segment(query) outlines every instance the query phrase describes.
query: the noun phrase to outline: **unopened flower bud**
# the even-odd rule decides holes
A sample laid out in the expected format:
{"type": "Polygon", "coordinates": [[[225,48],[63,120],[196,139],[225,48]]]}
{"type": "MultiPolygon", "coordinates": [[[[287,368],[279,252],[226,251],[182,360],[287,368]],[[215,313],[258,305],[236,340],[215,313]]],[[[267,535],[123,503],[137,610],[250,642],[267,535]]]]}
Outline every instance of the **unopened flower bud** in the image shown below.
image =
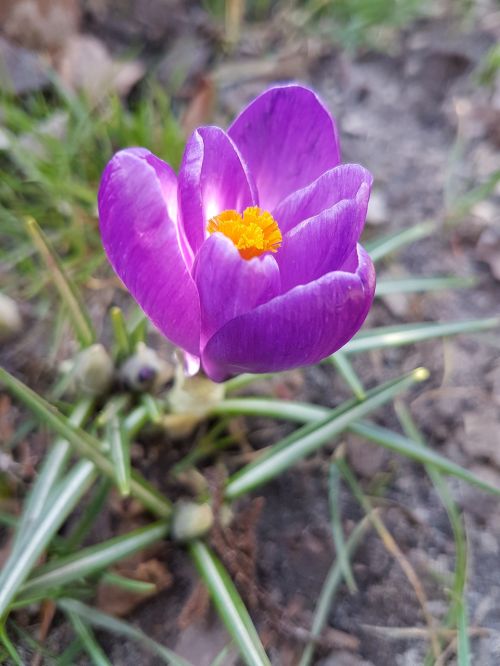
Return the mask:
{"type": "Polygon", "coordinates": [[[136,352],[127,359],[120,368],[120,376],[125,385],[131,390],[136,391],[147,391],[158,389],[171,380],[174,374],[174,370],[172,365],[160,357],[155,350],[147,346],[142,342],[137,345],[136,352]]]}
{"type": "Polygon", "coordinates": [[[102,344],[94,344],[80,352],[76,358],[74,364],[74,378],[77,389],[85,394],[96,397],[102,395],[108,391],[113,381],[114,369],[113,363],[108,353],[102,344]]]}
{"type": "Polygon", "coordinates": [[[22,320],[17,303],[11,298],[4,294],[0,293],[0,342],[5,340],[11,337],[20,331],[22,326],[22,320]]]}
{"type": "Polygon", "coordinates": [[[193,502],[181,501],[176,506],[174,513],[172,522],[171,535],[174,540],[184,542],[205,535],[212,527],[214,520],[212,508],[207,504],[198,504],[193,502]]]}

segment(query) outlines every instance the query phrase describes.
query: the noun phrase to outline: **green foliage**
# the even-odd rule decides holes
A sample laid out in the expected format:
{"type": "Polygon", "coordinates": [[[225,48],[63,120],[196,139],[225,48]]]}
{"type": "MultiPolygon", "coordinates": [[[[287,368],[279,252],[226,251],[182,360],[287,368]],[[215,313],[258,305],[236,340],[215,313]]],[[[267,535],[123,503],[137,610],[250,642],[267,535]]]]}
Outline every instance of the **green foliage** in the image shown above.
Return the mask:
{"type": "Polygon", "coordinates": [[[388,30],[400,29],[408,26],[416,19],[429,11],[430,3],[426,0],[303,0],[299,4],[307,19],[316,29],[324,31],[328,29],[334,41],[351,50],[367,46],[373,48],[388,49],[388,30]]]}
{"type": "Polygon", "coordinates": [[[33,246],[26,234],[23,222],[29,216],[36,220],[61,257],[65,268],[74,282],[84,282],[93,275],[104,259],[97,232],[96,193],[102,170],[114,152],[124,147],[138,145],[151,149],[175,166],[179,164],[185,139],[172,112],[168,96],[158,85],[147,85],[138,101],[130,107],[117,98],[110,98],[105,108],[94,107],[82,98],[69,96],[60,88],[56,88],[56,97],[49,99],[40,94],[29,97],[20,104],[17,98],[5,96],[0,98],[6,146],[0,153],[0,261],[8,268],[15,269],[23,279],[15,285],[26,296],[37,294],[47,283],[47,276],[41,278],[33,246]]]}

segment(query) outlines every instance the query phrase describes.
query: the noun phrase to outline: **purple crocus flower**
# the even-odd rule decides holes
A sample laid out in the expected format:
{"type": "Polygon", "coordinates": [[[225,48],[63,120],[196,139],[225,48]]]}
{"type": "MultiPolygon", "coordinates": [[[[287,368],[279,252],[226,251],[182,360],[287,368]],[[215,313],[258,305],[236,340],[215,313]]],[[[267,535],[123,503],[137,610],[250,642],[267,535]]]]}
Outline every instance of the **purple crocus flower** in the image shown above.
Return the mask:
{"type": "Polygon", "coordinates": [[[227,132],[214,126],[195,129],[187,144],[178,177],[170,166],[145,149],[133,148],[118,152],[105,168],[99,192],[100,227],[105,251],[116,272],[152,322],[170,341],[198,360],[209,377],[219,382],[236,373],[279,371],[317,362],[341,348],[359,330],[372,304],[376,277],[370,257],[358,243],[364,224],[372,180],[370,173],[359,165],[341,165],[337,131],[331,115],[311,90],[298,85],[285,85],[268,89],[242,111],[227,132]]]}

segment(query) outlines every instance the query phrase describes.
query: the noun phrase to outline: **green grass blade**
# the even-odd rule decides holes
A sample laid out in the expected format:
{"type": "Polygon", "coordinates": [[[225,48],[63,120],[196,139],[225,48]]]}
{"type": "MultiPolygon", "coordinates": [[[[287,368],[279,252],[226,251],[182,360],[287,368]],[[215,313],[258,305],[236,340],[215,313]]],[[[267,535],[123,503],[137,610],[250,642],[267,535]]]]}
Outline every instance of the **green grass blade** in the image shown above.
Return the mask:
{"type": "MultiPolygon", "coordinates": [[[[495,495],[499,494],[499,489],[483,481],[463,468],[430,449],[424,449],[415,442],[391,430],[365,422],[353,422],[346,427],[348,431],[366,438],[391,450],[423,464],[429,464],[433,465],[446,474],[457,477],[490,493],[495,495]]],[[[230,399],[221,402],[217,409],[221,413],[233,415],[252,415],[267,416],[271,418],[279,418],[293,422],[309,424],[312,428],[310,432],[315,431],[313,426],[333,413],[329,408],[298,402],[287,402],[269,399],[246,398],[244,399],[230,399]]],[[[280,443],[286,446],[297,439],[304,430],[300,429],[280,443]]],[[[358,401],[349,401],[344,403],[343,410],[335,409],[336,414],[345,413],[350,406],[356,405],[358,401]]],[[[368,397],[376,394],[374,388],[366,393],[368,397]]]]}
{"type": "Polygon", "coordinates": [[[371,257],[375,263],[388,255],[401,249],[406,246],[423,238],[430,236],[434,233],[436,228],[433,222],[427,221],[413,226],[400,232],[388,235],[371,242],[366,243],[365,246],[371,257]]]}
{"type": "Polygon", "coordinates": [[[361,401],[366,398],[366,393],[349,360],[341,350],[332,355],[329,359],[351,389],[356,398],[361,401]]]}
{"type": "Polygon", "coordinates": [[[155,543],[167,535],[168,527],[165,522],[156,522],[146,527],[140,528],[127,534],[115,537],[100,544],[88,547],[74,554],[60,558],[40,567],[33,572],[33,576],[24,584],[21,590],[22,595],[30,595],[53,588],[61,587],[67,584],[96,574],[120,560],[155,543]]]}
{"type": "Polygon", "coordinates": [[[394,294],[417,293],[451,289],[468,288],[475,286],[478,281],[476,277],[459,277],[452,276],[448,277],[413,277],[409,278],[378,280],[375,293],[377,297],[394,294]]]}
{"type": "Polygon", "coordinates": [[[332,526],[332,532],[338,561],[344,578],[351,594],[357,591],[357,588],[349,560],[349,555],[347,550],[343,532],[340,508],[340,473],[335,465],[331,465],[329,473],[329,501],[332,526]]]}
{"type": "Polygon", "coordinates": [[[51,495],[53,501],[49,500],[48,505],[36,526],[31,533],[31,538],[24,543],[24,548],[18,552],[13,553],[5,565],[0,577],[0,618],[5,614],[10,603],[29,574],[41,554],[87,490],[95,479],[96,473],[94,465],[87,461],[81,461],[71,471],[56,487],[51,495]]]}
{"type": "Polygon", "coordinates": [[[128,638],[140,644],[154,654],[161,658],[164,662],[173,666],[191,666],[191,664],[164,646],[158,643],[149,637],[140,629],[124,621],[102,612],[73,599],[62,599],[56,603],[64,612],[71,612],[77,615],[85,622],[97,629],[109,632],[116,635],[128,638]]]}
{"type": "Polygon", "coordinates": [[[397,453],[425,465],[433,466],[443,473],[454,476],[480,488],[489,493],[500,497],[500,489],[483,481],[467,470],[430,449],[424,448],[418,443],[400,434],[382,427],[366,422],[358,422],[351,425],[350,431],[357,435],[374,442],[393,452],[397,453]]]}
{"type": "Polygon", "coordinates": [[[416,383],[427,379],[428,373],[424,368],[418,369],[398,380],[392,382],[361,403],[357,403],[339,415],[337,410],[332,410],[324,420],[312,426],[306,426],[281,442],[272,446],[254,462],[249,464],[230,478],[226,487],[226,498],[232,500],[272,479],[325,444],[330,442],[352,423],[360,419],[394,398],[398,394],[416,383]]]}
{"type": "Polygon", "coordinates": [[[209,591],[214,604],[220,616],[247,666],[270,666],[270,662],[263,648],[259,637],[246,608],[228,574],[220,562],[204,543],[200,541],[193,541],[188,546],[192,558],[199,572],[209,591]]]}
{"type": "Polygon", "coordinates": [[[134,438],[149,421],[149,413],[146,407],[140,405],[133,410],[126,416],[124,418],[124,427],[130,439],[134,438]]]}
{"type": "Polygon", "coordinates": [[[264,373],[260,374],[242,373],[224,382],[225,391],[227,393],[239,390],[256,381],[264,379],[270,378],[276,375],[278,373],[264,373]]]}
{"type": "MultiPolygon", "coordinates": [[[[426,470],[446,510],[454,537],[456,553],[454,579],[452,590],[452,602],[447,615],[447,623],[452,626],[456,626],[458,635],[457,648],[458,666],[469,666],[471,662],[468,630],[467,623],[467,604],[465,592],[466,587],[468,554],[465,527],[459,509],[454,500],[446,482],[442,477],[440,471],[431,465],[426,465],[426,470]]],[[[396,401],[395,410],[399,421],[406,435],[423,447],[427,448],[425,441],[417,427],[407,407],[401,401],[396,401]]]]}
{"type": "Polygon", "coordinates": [[[79,638],[75,638],[68,646],[60,656],[53,660],[52,666],[74,666],[75,663],[77,663],[77,659],[83,650],[82,644],[79,638]]]}
{"type": "Polygon", "coordinates": [[[225,665],[233,647],[232,642],[224,647],[211,663],[210,666],[223,666],[225,665]]]}
{"type": "MultiPolygon", "coordinates": [[[[4,368],[0,368],[0,382],[4,383],[10,392],[24,403],[40,420],[68,441],[76,452],[92,461],[99,471],[115,482],[115,470],[112,462],[99,451],[100,443],[96,438],[71,424],[57,409],[32,390],[9,373],[4,368]]],[[[131,472],[130,493],[154,514],[161,518],[168,518],[171,514],[172,508],[170,502],[153,488],[136,470],[131,472]]],[[[128,427],[126,420],[124,428],[128,427]]]]}
{"type": "Polygon", "coordinates": [[[343,352],[347,354],[365,352],[377,349],[407,345],[428,340],[452,335],[482,332],[495,329],[500,327],[500,316],[491,318],[441,323],[434,323],[404,324],[399,326],[379,327],[361,332],[343,348],[343,352]]]}
{"type": "Polygon", "coordinates": [[[71,552],[79,547],[82,542],[92,528],[105,503],[112,486],[111,480],[103,476],[96,485],[90,500],[83,510],[72,530],[69,535],[65,540],[64,548],[64,552],[71,552]]]}
{"type": "MultiPolygon", "coordinates": [[[[338,559],[333,564],[330,569],[320,594],[314,614],[310,633],[312,638],[319,637],[325,626],[328,620],[328,616],[336,593],[343,580],[344,574],[343,569],[338,559]]],[[[349,558],[353,556],[363,537],[369,525],[369,518],[364,518],[353,530],[346,543],[346,552],[349,558]]],[[[304,650],[298,666],[309,666],[314,655],[315,643],[311,640],[306,646],[304,650]]]]}
{"type": "Polygon", "coordinates": [[[143,407],[147,410],[148,418],[149,422],[153,424],[157,424],[161,421],[162,411],[161,405],[159,401],[154,396],[149,393],[143,393],[141,396],[141,403],[143,407]]]}
{"type": "Polygon", "coordinates": [[[76,614],[71,612],[67,612],[67,616],[70,621],[77,636],[80,640],[92,663],[96,666],[113,666],[107,658],[101,647],[98,643],[93,633],[85,622],[76,614]]]}
{"type": "MultiPolygon", "coordinates": [[[[324,407],[311,404],[293,401],[279,400],[268,398],[259,398],[245,397],[243,398],[234,398],[226,399],[217,404],[210,412],[211,415],[239,416],[243,415],[250,416],[260,416],[299,423],[313,423],[321,419],[326,417],[330,410],[324,407]]],[[[358,401],[350,401],[349,405],[352,406],[358,401]]]]}
{"type": "Polygon", "coordinates": [[[128,356],[131,353],[132,349],[123,313],[119,307],[116,306],[111,309],[110,314],[111,321],[115,340],[117,356],[121,358],[128,356]]]}
{"type": "Polygon", "coordinates": [[[82,300],[80,298],[74,285],[66,276],[60,260],[50,245],[36,221],[32,218],[27,218],[26,223],[27,229],[35,245],[47,267],[63,302],[66,307],[76,334],[80,342],[83,347],[90,346],[96,339],[88,314],[82,300]]]}
{"type": "Polygon", "coordinates": [[[24,666],[24,662],[7,634],[5,626],[0,622],[0,642],[4,647],[12,662],[16,666],[24,666]]]}
{"type": "Polygon", "coordinates": [[[127,497],[130,493],[131,472],[130,459],[130,442],[124,430],[122,421],[118,416],[114,416],[108,423],[107,432],[107,439],[110,446],[111,458],[115,468],[116,482],[120,493],[123,497],[127,497]]]}
{"type": "MultiPolygon", "coordinates": [[[[70,457],[71,448],[68,442],[60,439],[56,441],[45,458],[44,462],[25,502],[22,516],[19,522],[15,540],[12,547],[14,551],[27,537],[31,538],[31,530],[38,520],[44,509],[48,496],[64,469],[70,457]]],[[[90,398],[83,398],[77,404],[68,419],[69,423],[76,426],[81,426],[90,414],[94,401],[90,398]]]]}
{"type": "Polygon", "coordinates": [[[138,594],[152,594],[157,590],[157,586],[154,583],[128,578],[112,572],[104,572],[100,578],[100,580],[108,585],[114,586],[138,594]]]}
{"type": "Polygon", "coordinates": [[[116,394],[108,399],[106,403],[96,417],[94,423],[97,428],[101,428],[107,425],[111,418],[119,415],[123,417],[124,413],[129,407],[131,400],[131,396],[128,394],[116,394]]]}

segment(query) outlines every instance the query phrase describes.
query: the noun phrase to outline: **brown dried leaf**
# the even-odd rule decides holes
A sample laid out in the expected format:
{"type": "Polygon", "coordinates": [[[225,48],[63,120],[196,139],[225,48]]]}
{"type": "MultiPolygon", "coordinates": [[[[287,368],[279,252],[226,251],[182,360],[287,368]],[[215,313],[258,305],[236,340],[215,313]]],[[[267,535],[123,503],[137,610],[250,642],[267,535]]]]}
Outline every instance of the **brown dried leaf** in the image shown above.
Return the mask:
{"type": "Polygon", "coordinates": [[[163,562],[155,558],[139,563],[132,571],[126,566],[120,566],[117,572],[129,578],[140,581],[154,583],[155,589],[150,592],[136,592],[128,590],[103,582],[99,584],[97,594],[97,607],[103,611],[119,617],[127,616],[132,610],[145,601],[171,586],[172,582],[172,576],[163,562]]]}
{"type": "Polygon", "coordinates": [[[198,581],[187,600],[182,609],[177,623],[180,630],[183,631],[192,624],[198,620],[202,619],[206,616],[209,606],[210,597],[207,589],[202,581],[198,581]]]}
{"type": "Polygon", "coordinates": [[[215,87],[212,80],[207,77],[201,77],[198,83],[197,88],[188,105],[181,119],[181,125],[186,138],[198,126],[206,124],[211,119],[213,111],[216,95],[215,87]]]}

